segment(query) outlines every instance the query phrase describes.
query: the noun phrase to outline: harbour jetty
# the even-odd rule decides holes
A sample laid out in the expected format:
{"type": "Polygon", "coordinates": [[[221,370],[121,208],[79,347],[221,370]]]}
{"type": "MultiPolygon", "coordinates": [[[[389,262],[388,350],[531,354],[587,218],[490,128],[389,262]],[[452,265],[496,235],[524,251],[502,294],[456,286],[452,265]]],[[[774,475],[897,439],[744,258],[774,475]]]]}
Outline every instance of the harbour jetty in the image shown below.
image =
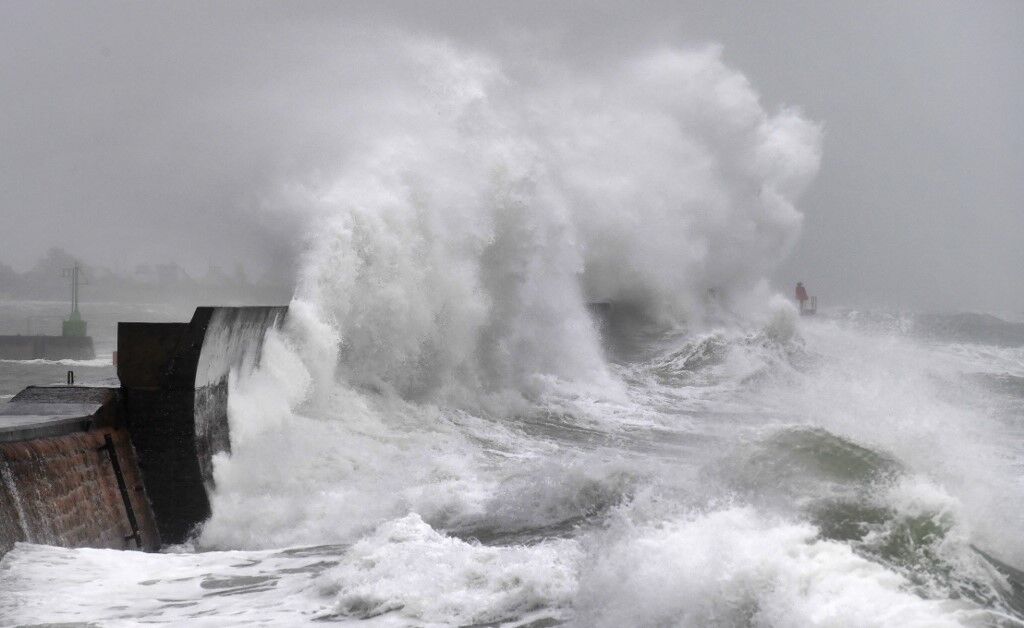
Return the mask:
{"type": "Polygon", "coordinates": [[[227,412],[229,374],[234,370],[251,368],[258,362],[266,330],[281,325],[288,309],[284,306],[258,307],[199,307],[188,323],[119,323],[117,369],[120,386],[29,386],[0,408],[0,556],[19,541],[74,547],[155,550],[164,545],[183,542],[210,513],[209,492],[213,487],[212,456],[231,449],[227,412]]]}
{"type": "Polygon", "coordinates": [[[87,335],[87,322],[82,318],[79,308],[80,280],[80,267],[77,263],[71,268],[65,269],[66,274],[71,280],[71,311],[67,319],[62,322],[61,336],[47,335],[0,335],[0,359],[17,360],[31,360],[35,359],[58,360],[63,359],[86,360],[95,359],[95,350],[92,338],[87,335]]]}
{"type": "Polygon", "coordinates": [[[87,336],[76,337],[72,336],[34,335],[0,335],[0,359],[15,360],[32,360],[36,359],[55,360],[67,359],[80,360],[95,359],[95,351],[92,338],[87,336]]]}

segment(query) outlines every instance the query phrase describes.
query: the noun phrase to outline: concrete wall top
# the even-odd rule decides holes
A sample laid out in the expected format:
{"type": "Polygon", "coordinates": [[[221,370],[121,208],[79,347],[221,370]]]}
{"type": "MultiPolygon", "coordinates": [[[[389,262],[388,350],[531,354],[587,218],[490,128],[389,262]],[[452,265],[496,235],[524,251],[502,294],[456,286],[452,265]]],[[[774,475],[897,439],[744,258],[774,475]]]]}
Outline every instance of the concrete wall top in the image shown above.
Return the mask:
{"type": "Polygon", "coordinates": [[[62,435],[103,426],[113,426],[118,420],[117,404],[118,394],[117,389],[96,387],[60,386],[29,386],[0,408],[0,442],[11,442],[62,435]]]}

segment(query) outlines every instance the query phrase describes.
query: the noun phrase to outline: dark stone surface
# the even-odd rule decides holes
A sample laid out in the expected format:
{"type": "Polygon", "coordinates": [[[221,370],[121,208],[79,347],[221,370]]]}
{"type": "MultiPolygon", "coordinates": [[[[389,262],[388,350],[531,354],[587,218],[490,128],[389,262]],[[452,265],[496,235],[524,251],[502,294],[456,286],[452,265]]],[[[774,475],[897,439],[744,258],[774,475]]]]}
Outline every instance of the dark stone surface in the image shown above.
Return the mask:
{"type": "Polygon", "coordinates": [[[194,387],[195,371],[209,314],[197,311],[191,323],[118,323],[118,375],[121,381],[125,412],[131,436],[162,540],[167,543],[183,543],[197,524],[209,517],[211,512],[196,451],[194,423],[194,387]]]}
{"type": "Polygon", "coordinates": [[[212,484],[212,458],[217,452],[230,450],[227,414],[227,378],[231,368],[256,363],[266,329],[280,324],[288,308],[271,306],[227,308],[199,307],[189,324],[120,323],[118,330],[118,373],[121,380],[123,400],[130,431],[162,540],[167,543],[185,542],[197,525],[211,515],[208,492],[212,484]]]}
{"type": "Polygon", "coordinates": [[[129,421],[129,429],[141,472],[157,523],[161,539],[166,543],[180,543],[185,541],[196,525],[209,517],[211,513],[196,450],[192,416],[192,390],[163,390],[123,389],[124,405],[129,421]]]}
{"type": "Polygon", "coordinates": [[[178,350],[179,344],[189,328],[189,323],[145,323],[119,322],[117,332],[118,345],[117,358],[117,373],[122,387],[137,389],[145,388],[156,389],[167,387],[167,377],[165,372],[178,350]]]}

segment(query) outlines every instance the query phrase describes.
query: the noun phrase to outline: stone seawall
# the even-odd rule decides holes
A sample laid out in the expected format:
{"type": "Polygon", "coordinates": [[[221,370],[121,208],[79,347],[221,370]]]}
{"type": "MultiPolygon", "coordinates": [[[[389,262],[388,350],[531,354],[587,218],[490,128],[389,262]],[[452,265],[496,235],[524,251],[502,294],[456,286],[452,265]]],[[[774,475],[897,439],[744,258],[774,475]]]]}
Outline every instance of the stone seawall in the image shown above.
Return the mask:
{"type": "Polygon", "coordinates": [[[0,555],[18,541],[73,547],[97,547],[119,549],[156,549],[160,545],[142,484],[138,474],[130,439],[124,430],[101,430],[13,443],[0,443],[0,555]],[[106,443],[109,436],[118,459],[135,523],[129,517],[106,443]]]}
{"type": "Polygon", "coordinates": [[[231,450],[227,412],[230,374],[253,368],[259,359],[265,333],[283,322],[287,307],[198,308],[189,323],[120,323],[118,329],[118,388],[82,386],[28,387],[0,408],[0,556],[19,541],[77,547],[156,550],[163,544],[183,542],[210,514],[209,492],[213,487],[213,456],[231,450]]]}
{"type": "Polygon", "coordinates": [[[166,543],[182,543],[211,513],[208,493],[213,488],[212,459],[217,453],[230,451],[227,406],[229,373],[252,368],[258,360],[266,331],[283,323],[287,307],[199,307],[189,323],[118,323],[118,375],[121,382],[129,428],[162,540],[166,543]]]}
{"type": "Polygon", "coordinates": [[[99,547],[121,549],[157,549],[160,544],[150,507],[139,473],[130,437],[120,421],[120,402],[118,389],[67,386],[29,387],[0,409],[0,555],[19,541],[74,547],[99,547]]]}

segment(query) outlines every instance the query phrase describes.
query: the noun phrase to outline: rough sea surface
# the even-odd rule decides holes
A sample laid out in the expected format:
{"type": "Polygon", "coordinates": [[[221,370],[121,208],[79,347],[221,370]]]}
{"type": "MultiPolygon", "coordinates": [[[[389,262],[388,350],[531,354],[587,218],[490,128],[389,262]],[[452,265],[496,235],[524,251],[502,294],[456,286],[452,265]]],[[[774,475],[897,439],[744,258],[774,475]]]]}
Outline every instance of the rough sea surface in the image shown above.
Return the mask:
{"type": "MultiPolygon", "coordinates": [[[[233,390],[232,419],[237,445],[235,458],[220,460],[215,514],[192,546],[151,554],[19,544],[0,564],[0,615],[5,625],[81,622],[85,625],[299,625],[325,622],[374,626],[1024,626],[1021,574],[1008,567],[1024,561],[1024,350],[1013,335],[1023,326],[975,315],[958,317],[921,317],[844,312],[813,318],[780,318],[760,330],[662,330],[613,316],[603,327],[611,370],[625,388],[615,400],[563,391],[507,415],[478,414],[404,400],[392,394],[341,389],[279,425],[246,426],[263,372],[239,378],[233,390]],[[1005,344],[991,334],[1008,329],[1005,344]]],[[[287,369],[271,341],[269,361],[287,369]]],[[[302,373],[277,373],[278,378],[302,379],[302,373]]]]}
{"type": "Polygon", "coordinates": [[[1024,610],[1019,569],[1024,563],[1024,352],[1020,323],[981,315],[906,315],[847,311],[802,318],[767,282],[800,237],[803,216],[796,205],[821,163],[821,126],[790,107],[765,106],[745,75],[725,65],[719,47],[659,48],[600,64],[598,69],[521,66],[443,41],[381,35],[380,54],[358,56],[373,67],[371,79],[354,85],[360,105],[336,113],[345,157],[326,157],[302,180],[285,182],[266,204],[306,233],[286,325],[266,338],[259,368],[230,378],[231,455],[216,458],[213,513],[188,546],[147,554],[19,545],[0,562],[0,615],[7,624],[82,622],[105,626],[168,625],[553,626],[609,627],[728,626],[1021,626],[1024,610]],[[612,303],[607,320],[593,317],[587,302],[612,303]]]}

